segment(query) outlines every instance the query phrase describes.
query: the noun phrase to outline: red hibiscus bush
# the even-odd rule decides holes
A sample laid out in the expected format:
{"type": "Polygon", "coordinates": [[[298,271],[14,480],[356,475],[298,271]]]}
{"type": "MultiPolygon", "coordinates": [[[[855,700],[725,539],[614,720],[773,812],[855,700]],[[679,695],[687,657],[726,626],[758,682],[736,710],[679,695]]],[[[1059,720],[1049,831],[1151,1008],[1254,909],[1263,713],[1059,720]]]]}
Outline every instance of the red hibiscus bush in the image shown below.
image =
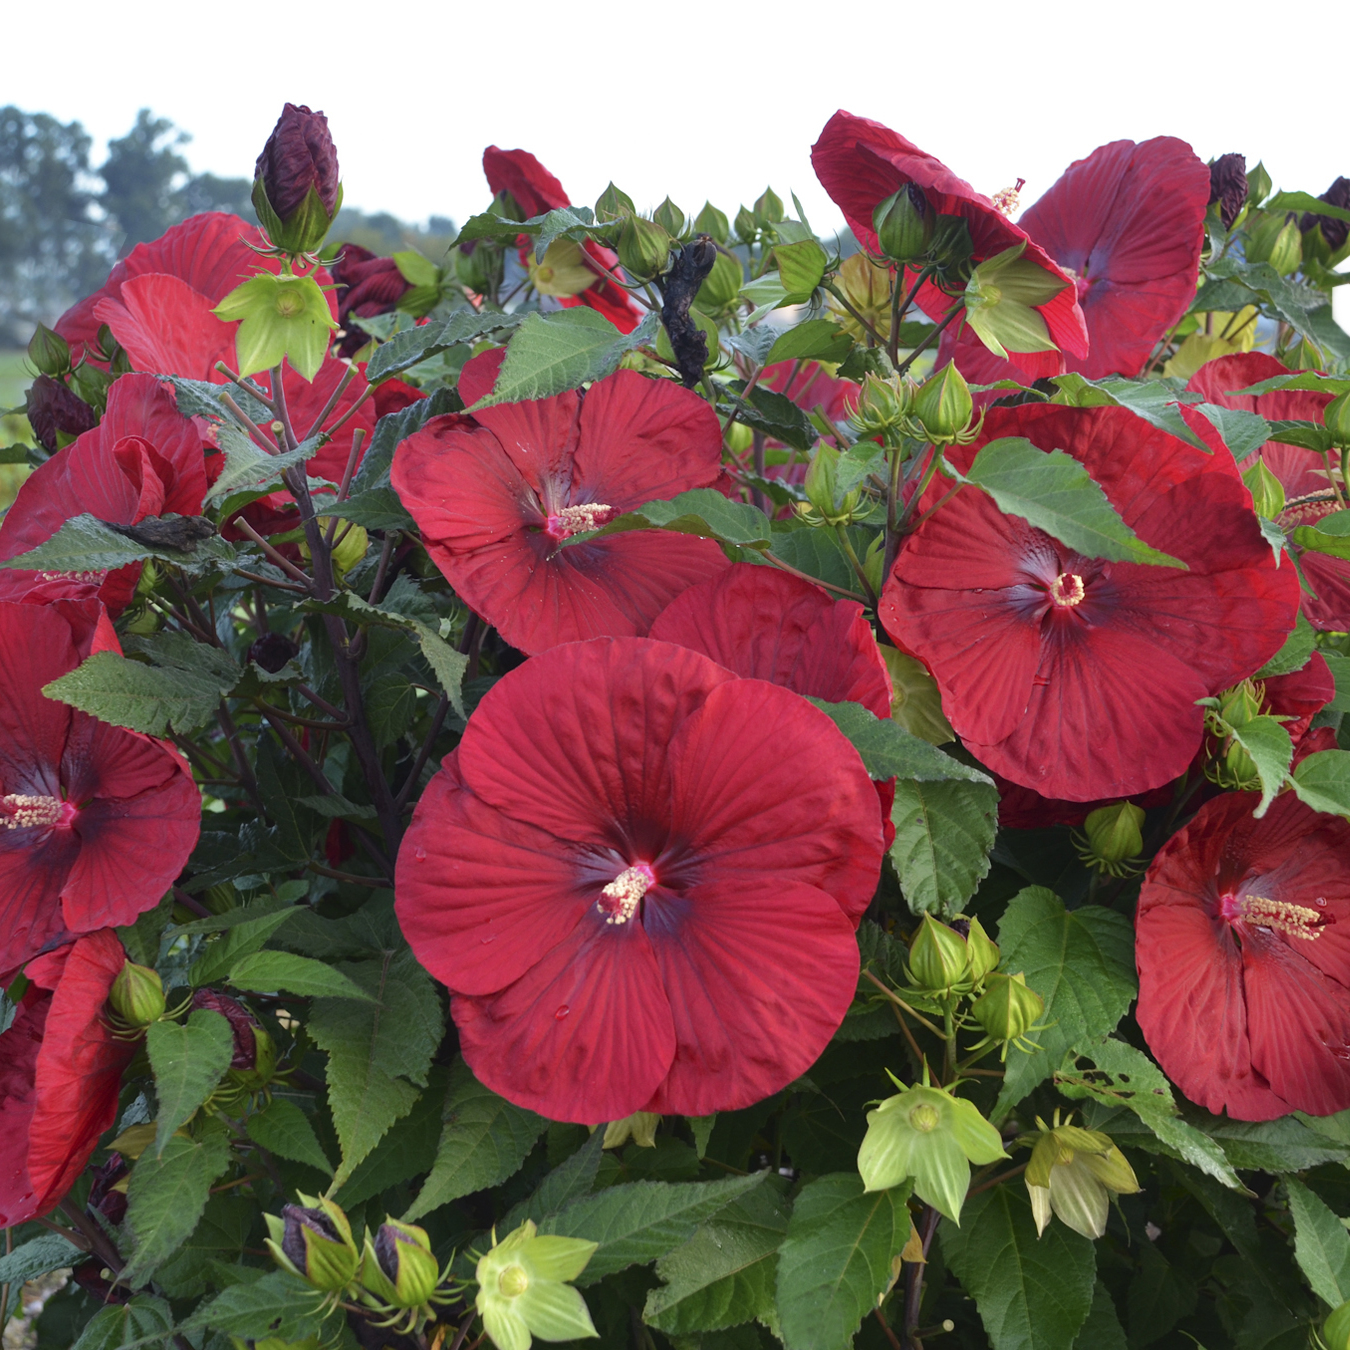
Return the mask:
{"type": "Polygon", "coordinates": [[[37,1324],[42,1347],[527,1349],[533,1340],[666,1350],[795,1349],[1350,1346],[1350,730],[1350,344],[1328,302],[1350,248],[1350,187],[1284,192],[1236,153],[1206,165],[1179,139],[1117,140],[1082,159],[1019,217],[1016,186],[985,197],[898,131],[839,111],[809,153],[850,230],[822,239],[770,190],[736,212],[636,204],[615,185],[584,207],[526,150],[486,149],[484,203],[444,257],[378,257],[329,235],[342,196],[338,159],[324,114],[289,104],[257,162],[256,222],[204,214],[139,247],[30,346],[28,475],[0,524],[0,1216],[0,1314],[16,1310],[25,1279],[68,1270],[37,1324]]]}

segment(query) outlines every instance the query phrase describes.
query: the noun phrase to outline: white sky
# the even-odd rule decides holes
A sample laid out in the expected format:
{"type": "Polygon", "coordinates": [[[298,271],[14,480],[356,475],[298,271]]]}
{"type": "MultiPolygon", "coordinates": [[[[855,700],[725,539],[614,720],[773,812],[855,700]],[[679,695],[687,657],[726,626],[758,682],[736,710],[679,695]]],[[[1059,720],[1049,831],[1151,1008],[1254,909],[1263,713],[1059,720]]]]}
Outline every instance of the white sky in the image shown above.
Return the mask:
{"type": "Polygon", "coordinates": [[[531,149],[560,179],[575,203],[592,204],[611,177],[643,207],[669,195],[692,215],[708,196],[731,216],[770,182],[784,199],[795,189],[817,230],[833,229],[841,219],[811,173],[808,149],[838,106],[886,122],[987,193],[1025,177],[1024,206],[1048,187],[1068,163],[1110,139],[1173,134],[1189,140],[1202,158],[1234,150],[1265,161],[1278,187],[1319,192],[1350,167],[1343,99],[1350,5],[1332,2],[1285,13],[1279,5],[1181,0],[1125,5],[1097,0],[954,0],[744,4],[549,5],[533,0],[296,5],[277,0],[228,0],[225,5],[141,0],[69,0],[63,5],[17,4],[5,14],[6,61],[0,101],[82,122],[100,144],[127,131],[141,105],[171,119],[194,136],[184,152],[194,170],[246,177],[285,99],[326,111],[337,144],[348,204],[421,222],[432,212],[463,220],[489,202],[480,155],[487,144],[531,149]]]}

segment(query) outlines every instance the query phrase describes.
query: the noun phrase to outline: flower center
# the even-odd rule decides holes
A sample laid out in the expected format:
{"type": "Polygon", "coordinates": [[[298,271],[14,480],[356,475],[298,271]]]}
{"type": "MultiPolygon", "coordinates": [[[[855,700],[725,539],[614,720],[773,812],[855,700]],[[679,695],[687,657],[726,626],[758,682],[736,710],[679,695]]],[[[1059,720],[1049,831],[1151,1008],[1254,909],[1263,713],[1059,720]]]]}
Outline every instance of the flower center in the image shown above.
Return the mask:
{"type": "Polygon", "coordinates": [[[1061,608],[1071,608],[1078,605],[1085,598],[1085,585],[1081,576],[1075,573],[1060,573],[1049,586],[1049,595],[1054,605],[1061,608]]]}
{"type": "Polygon", "coordinates": [[[562,507],[547,516],[546,531],[553,538],[563,540],[576,534],[591,531],[606,523],[613,517],[614,511],[610,505],[598,503],[583,503],[562,507]]]}
{"type": "Polygon", "coordinates": [[[70,827],[77,812],[73,804],[48,796],[24,794],[10,794],[0,798],[0,818],[6,829],[62,827],[70,827]]]}
{"type": "Polygon", "coordinates": [[[992,200],[996,208],[1006,217],[1011,217],[1017,209],[1021,190],[1025,183],[1025,179],[1019,177],[1014,186],[1002,189],[993,194],[992,200]]]}
{"type": "Polygon", "coordinates": [[[1288,936],[1312,941],[1320,937],[1324,916],[1318,908],[1257,896],[1239,896],[1227,891],[1220,898],[1220,910],[1223,918],[1230,922],[1240,921],[1250,925],[1280,932],[1288,936]]]}
{"type": "Polygon", "coordinates": [[[1276,520],[1282,528],[1289,529],[1299,525],[1312,525],[1341,508],[1336,490],[1328,489],[1289,499],[1276,520]]]}
{"type": "Polygon", "coordinates": [[[940,1122],[940,1116],[938,1111],[932,1104],[922,1103],[912,1108],[909,1113],[909,1121],[912,1128],[919,1132],[927,1133],[935,1129],[940,1122]]]}
{"type": "Polygon", "coordinates": [[[657,881],[653,870],[648,863],[638,863],[627,868],[601,890],[601,898],[597,903],[598,912],[606,915],[606,925],[621,925],[631,919],[645,893],[657,881]]]}
{"type": "Polygon", "coordinates": [[[510,1265],[500,1272],[498,1283],[500,1293],[504,1296],[510,1298],[518,1297],[526,1292],[529,1286],[529,1278],[523,1267],[519,1265],[510,1265]]]}
{"type": "Polygon", "coordinates": [[[101,585],[107,575],[106,571],[85,571],[63,572],[42,571],[38,573],[41,580],[48,581],[66,581],[91,585],[101,585]]]}

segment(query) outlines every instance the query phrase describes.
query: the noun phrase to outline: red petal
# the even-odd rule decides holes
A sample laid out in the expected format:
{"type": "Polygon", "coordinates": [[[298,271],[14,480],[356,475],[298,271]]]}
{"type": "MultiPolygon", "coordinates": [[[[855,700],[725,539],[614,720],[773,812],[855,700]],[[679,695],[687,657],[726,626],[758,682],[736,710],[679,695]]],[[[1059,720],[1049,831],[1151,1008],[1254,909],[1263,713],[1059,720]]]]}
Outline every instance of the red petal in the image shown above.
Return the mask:
{"type": "Polygon", "coordinates": [[[457,388],[465,407],[469,407],[492,392],[506,355],[506,348],[496,348],[471,357],[465,364],[460,375],[457,388]]]}
{"type": "Polygon", "coordinates": [[[483,153],[483,169],[492,193],[508,192],[529,218],[570,205],[569,200],[558,179],[545,168],[533,154],[521,149],[503,150],[492,144],[483,153]]]}
{"type": "Polygon", "coordinates": [[[0,1129],[10,1145],[0,1153],[0,1226],[11,1228],[32,1218],[41,1212],[40,1197],[34,1189],[28,1174],[28,1155],[31,1124],[37,1098],[34,1080],[43,1031],[51,1002],[50,993],[35,986],[23,996],[10,1027],[0,1034],[0,1129]]]}
{"type": "Polygon", "coordinates": [[[236,324],[223,322],[211,312],[216,303],[179,278],[161,273],[130,278],[121,287],[118,299],[104,298],[94,308],[95,319],[108,325],[138,371],[189,378],[209,382],[221,382],[214,365],[220,361],[234,365],[236,324]]]}

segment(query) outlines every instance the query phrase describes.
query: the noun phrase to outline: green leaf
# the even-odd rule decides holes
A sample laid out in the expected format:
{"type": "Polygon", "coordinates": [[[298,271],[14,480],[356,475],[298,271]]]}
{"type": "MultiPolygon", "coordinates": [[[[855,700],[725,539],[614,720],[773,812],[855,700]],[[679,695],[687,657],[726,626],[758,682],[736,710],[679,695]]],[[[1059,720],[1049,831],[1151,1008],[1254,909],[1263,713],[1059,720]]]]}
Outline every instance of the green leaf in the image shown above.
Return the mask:
{"type": "Polygon", "coordinates": [[[773,251],[778,268],[779,282],[788,296],[807,298],[821,282],[829,259],[822,246],[814,239],[803,239],[798,242],[777,245],[773,251]]]}
{"type": "Polygon", "coordinates": [[[629,334],[625,334],[596,311],[579,306],[548,314],[528,313],[507,347],[507,353],[493,391],[473,405],[470,412],[499,403],[548,398],[613,373],[626,353],[654,341],[660,321],[655,313],[650,314],[629,334]]]}
{"type": "Polygon", "coordinates": [[[247,1127],[250,1138],[268,1152],[289,1160],[307,1165],[331,1175],[333,1168],[316,1135],[308,1116],[294,1102],[275,1096],[262,1110],[248,1117],[247,1127]]]}
{"type": "Polygon", "coordinates": [[[573,1201],[589,1194],[593,1189],[601,1161],[605,1156],[603,1148],[604,1129],[597,1129],[579,1149],[547,1175],[533,1195],[513,1207],[499,1226],[503,1232],[512,1231],[528,1218],[538,1223],[547,1216],[560,1212],[573,1201]]]}
{"type": "Polygon", "coordinates": [[[766,364],[787,360],[816,360],[828,362],[842,362],[853,347],[853,339],[833,321],[821,318],[808,320],[781,333],[773,343],[764,360],[766,364]]]}
{"type": "Polygon", "coordinates": [[[1289,1199],[1290,1212],[1295,1224],[1295,1253],[1298,1263],[1314,1292],[1333,1309],[1350,1299],[1350,1237],[1342,1220],[1302,1183],[1293,1177],[1286,1177],[1285,1182],[1289,1199]]]}
{"type": "Polygon", "coordinates": [[[479,1083],[461,1057],[453,1065],[443,1113],[443,1127],[432,1170],[416,1199],[403,1217],[409,1222],[459,1197],[502,1183],[517,1171],[547,1123],[542,1117],[508,1102],[479,1083]]]}
{"type": "Polygon", "coordinates": [[[188,1331],[211,1329],[230,1335],[259,1340],[275,1337],[278,1342],[298,1342],[320,1335],[323,1321],[319,1309],[322,1297],[302,1280],[286,1271],[274,1270],[258,1279],[235,1285],[193,1312],[183,1324],[188,1331]]]}
{"type": "Polygon", "coordinates": [[[1341,559],[1350,559],[1350,511],[1342,510],[1326,516],[1314,526],[1306,525],[1296,527],[1291,535],[1295,544],[1302,548],[1341,559]]]}
{"type": "Polygon", "coordinates": [[[1293,756],[1293,744],[1288,732],[1274,716],[1258,716],[1241,726],[1231,728],[1232,738],[1246,750],[1256,768],[1262,787],[1260,803],[1253,814],[1257,818],[1263,817],[1276,794],[1283,788],[1293,756]]]}
{"type": "Polygon", "coordinates": [[[1128,1342],[1109,1292],[1099,1277],[1094,1286],[1091,1308],[1074,1342],[1074,1350],[1128,1350],[1128,1342]]]}
{"type": "Polygon", "coordinates": [[[835,1173],[808,1182],[798,1194],[779,1255],[777,1278],[777,1306],[785,1350],[848,1350],[863,1317],[869,1314],[890,1286],[896,1270],[893,1264],[910,1236],[911,1222],[907,1205],[909,1185],[867,1194],[857,1173],[835,1173]]]}
{"type": "Polygon", "coordinates": [[[315,437],[301,443],[295,450],[273,454],[263,451],[247,434],[229,423],[218,427],[217,438],[225,457],[225,466],[206,497],[206,504],[219,504],[232,494],[243,491],[257,492],[269,489],[279,484],[284,473],[292,468],[301,467],[319,451],[325,438],[315,437]]]}
{"type": "Polygon", "coordinates": [[[1207,454],[1211,453],[1210,449],[1189,426],[1181,415],[1178,388],[1158,380],[1129,380],[1119,376],[1110,376],[1094,381],[1076,373],[1051,378],[1061,391],[1052,401],[1073,406],[1123,406],[1153,426],[1175,436],[1207,454]]]}
{"type": "Polygon", "coordinates": [[[177,1135],[169,1139],[161,1157],[149,1151],[142,1154],[132,1172],[127,1191],[128,1206],[126,1224],[136,1240],[134,1253],[121,1274],[124,1281],[133,1286],[150,1276],[161,1263],[174,1254],[195,1229],[208,1199],[210,1187],[230,1163],[228,1140],[222,1134],[210,1134],[196,1141],[177,1135]]]}
{"type": "Polygon", "coordinates": [[[818,439],[819,433],[805,412],[794,402],[783,394],[757,385],[745,396],[743,381],[733,381],[727,387],[732,392],[744,396],[736,401],[719,401],[717,411],[724,417],[734,415],[735,419],[775,440],[800,451],[809,451],[818,439]]]}
{"type": "Polygon", "coordinates": [[[1271,212],[1305,212],[1344,221],[1350,221],[1350,211],[1327,202],[1308,193],[1299,191],[1281,191],[1264,204],[1264,209],[1271,212]]]}
{"type": "MultiPolygon", "coordinates": [[[[298,913],[295,906],[285,906],[259,914],[253,913],[253,907],[232,911],[228,917],[234,921],[227,927],[223,924],[225,935],[206,944],[191,969],[189,978],[194,987],[200,987],[220,981],[242,958],[260,950],[278,928],[298,913]]],[[[186,925],[173,931],[175,936],[194,931],[209,931],[186,925]]],[[[197,923],[211,923],[209,919],[197,923]]]]}
{"type": "Polygon", "coordinates": [[[146,1030],[146,1046],[155,1079],[158,1106],[155,1154],[162,1157],[166,1145],[177,1129],[191,1118],[210,1095],[229,1068],[234,1052],[234,1038],[229,1022],[218,1011],[199,1009],[191,1014],[186,1024],[164,1021],[154,1023],[146,1030]]]}
{"type": "Polygon", "coordinates": [[[490,333],[516,327],[524,316],[520,315],[461,311],[442,321],[434,321],[399,332],[377,347],[366,366],[366,378],[370,385],[375,385],[457,345],[472,343],[490,333]]]}
{"type": "Polygon", "coordinates": [[[634,1264],[645,1264],[661,1257],[687,1240],[702,1221],[765,1181],[763,1174],[696,1183],[639,1182],[617,1185],[570,1202],[564,1209],[539,1221],[539,1233],[586,1239],[600,1244],[577,1283],[584,1286],[634,1264]]]}
{"type": "Polygon", "coordinates": [[[325,514],[353,522],[369,530],[386,531],[415,528],[413,519],[403,506],[396,492],[390,487],[380,487],[360,492],[335,505],[323,507],[325,514]]]}
{"type": "Polygon", "coordinates": [[[1307,665],[1316,646],[1316,632],[1308,622],[1301,610],[1297,617],[1295,627],[1281,648],[1252,678],[1262,680],[1291,673],[1302,669],[1307,665]]]}
{"type": "Polygon", "coordinates": [[[1350,656],[1345,656],[1330,650],[1325,650],[1321,653],[1335,681],[1336,693],[1333,699],[1327,706],[1327,710],[1333,712],[1350,712],[1350,656]]]}
{"type": "Polygon", "coordinates": [[[1197,408],[1217,430],[1237,463],[1241,464],[1270,438],[1270,424],[1260,415],[1240,409],[1232,409],[1209,403],[1200,403],[1197,408]]]}
{"type": "MultiPolygon", "coordinates": [[[[752,505],[730,500],[714,489],[693,489],[671,499],[648,502],[629,514],[642,522],[686,533],[693,533],[738,546],[759,549],[767,548],[773,528],[767,516],[752,505]]],[[[603,526],[598,535],[607,532],[603,526]]]]}
{"type": "Polygon", "coordinates": [[[174,1326],[174,1317],[168,1304],[162,1298],[142,1293],[134,1296],[125,1304],[105,1306],[95,1313],[72,1346],[70,1350],[119,1350],[123,1347],[168,1346],[172,1344],[170,1336],[174,1326]]]}
{"type": "Polygon", "coordinates": [[[1265,1122],[1246,1122],[1213,1116],[1192,1108],[1187,1115],[1203,1132],[1220,1143],[1232,1164],[1240,1170],[1257,1170],[1279,1173],[1305,1170],[1325,1162],[1344,1162],[1350,1159],[1350,1144],[1311,1129],[1295,1116],[1288,1116],[1265,1122]]]}
{"type": "Polygon", "coordinates": [[[672,1336],[706,1330],[720,1330],[773,1315],[777,1254],[788,1228],[789,1206],[773,1185],[763,1185],[721,1210],[684,1244],[656,1262],[656,1273],[664,1285],[648,1293],[643,1321],[672,1336]]]}
{"type": "Polygon", "coordinates": [[[1122,519],[1103,491],[1080,462],[1061,450],[1043,451],[1023,437],[1006,437],[990,442],[979,451],[965,476],[956,475],[960,480],[983,488],[1005,514],[1017,515],[1087,557],[1186,568],[1183,562],[1146,545],[1122,519]]]}
{"type": "Polygon", "coordinates": [[[1025,1187],[1019,1179],[968,1198],[961,1228],[944,1221],[939,1229],[944,1257],[976,1304],[993,1350],[1071,1350],[1094,1304],[1095,1254],[1093,1243],[1054,1219],[1039,1239],[1025,1187]]]}
{"type": "MultiPolygon", "coordinates": [[[[358,1165],[334,1197],[338,1204],[349,1210],[359,1204],[415,1177],[425,1175],[433,1167],[442,1126],[443,1107],[449,1074],[446,1069],[435,1065],[428,1074],[428,1085],[411,1112],[395,1123],[377,1148],[358,1165]]],[[[398,1205],[406,1198],[400,1193],[398,1205]]]]}
{"type": "Polygon", "coordinates": [[[1328,750],[1310,754],[1295,768],[1291,780],[1292,787],[1299,799],[1316,811],[1350,817],[1350,750],[1328,750]]]}
{"type": "Polygon", "coordinates": [[[50,538],[29,551],[0,563],[0,568],[55,572],[93,572],[108,571],[151,558],[189,566],[212,560],[230,561],[235,549],[213,533],[205,539],[192,539],[190,529],[184,547],[142,541],[158,528],[168,538],[188,519],[174,514],[141,520],[134,529],[141,532],[141,538],[133,537],[128,528],[110,525],[87,513],[68,518],[50,538]]]}
{"type": "Polygon", "coordinates": [[[989,870],[989,856],[997,830],[998,790],[987,782],[916,782],[898,779],[891,817],[896,832],[890,855],[911,913],[958,914],[989,870]]]}
{"type": "Polygon", "coordinates": [[[958,780],[984,784],[992,782],[986,774],[949,756],[926,741],[906,731],[892,720],[879,718],[861,705],[853,702],[830,703],[814,698],[807,700],[830,717],[858,751],[871,777],[877,781],[892,778],[929,782],[958,780]]]}
{"type": "Polygon", "coordinates": [[[387,414],[377,421],[373,435],[353,479],[352,488],[353,496],[363,494],[368,490],[389,488],[392,458],[399,444],[424,426],[433,417],[461,410],[464,404],[455,389],[443,387],[435,391],[430,398],[423,398],[396,412],[387,414]]]}
{"type": "MultiPolygon", "coordinates": [[[[835,531],[802,526],[774,530],[769,551],[798,571],[847,591],[857,591],[858,581],[851,564],[842,550],[835,531]]],[[[860,558],[864,555],[870,535],[862,529],[854,528],[849,530],[850,540],[860,558]]]]}
{"type": "Polygon", "coordinates": [[[1040,1021],[1048,1025],[1034,1036],[1040,1047],[1033,1053],[1010,1052],[1004,1084],[991,1117],[996,1121],[1061,1063],[1067,1051],[1085,1042],[1102,1040],[1114,1029],[1136,995],[1133,928],[1121,914],[1092,904],[1068,912],[1059,898],[1044,887],[1029,887],[1013,898],[999,923],[998,942],[1002,952],[1001,969],[1024,974],[1027,985],[1043,997],[1046,1009],[1040,1021]]]}
{"type": "Polygon", "coordinates": [[[315,1043],[329,1054],[328,1072],[329,1102],[342,1150],[342,1161],[333,1184],[340,1186],[395,1122],[411,1110],[427,1080],[427,1072],[443,1031],[443,1014],[434,983],[408,950],[373,960],[344,965],[340,968],[377,1000],[374,1004],[343,998],[321,998],[314,1002],[307,1030],[315,1043]]]}
{"type": "Polygon", "coordinates": [[[259,951],[244,957],[233,965],[227,978],[228,983],[239,989],[267,993],[282,991],[305,997],[331,997],[373,1001],[372,995],[330,965],[311,958],[278,951],[259,951]]]}
{"type": "Polygon", "coordinates": [[[23,1283],[51,1271],[76,1264],[85,1254],[59,1234],[44,1232],[0,1256],[0,1286],[9,1286],[9,1307],[0,1307],[0,1325],[4,1325],[21,1302],[23,1283]]]}

